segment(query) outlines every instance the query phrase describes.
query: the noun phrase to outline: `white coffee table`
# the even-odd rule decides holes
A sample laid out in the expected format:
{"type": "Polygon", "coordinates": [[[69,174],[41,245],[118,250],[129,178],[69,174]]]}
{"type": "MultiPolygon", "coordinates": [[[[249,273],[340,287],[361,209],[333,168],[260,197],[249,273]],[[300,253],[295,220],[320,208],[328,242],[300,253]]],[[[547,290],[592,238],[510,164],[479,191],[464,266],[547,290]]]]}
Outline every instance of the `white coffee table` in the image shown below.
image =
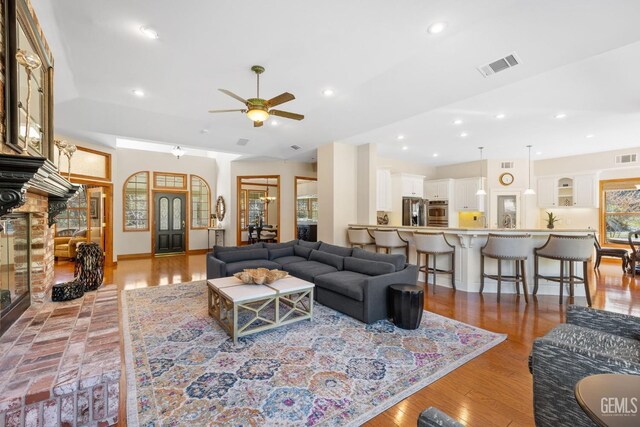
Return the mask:
{"type": "Polygon", "coordinates": [[[223,327],[236,343],[238,337],[278,327],[287,324],[313,318],[313,296],[314,284],[292,276],[288,276],[269,285],[246,285],[234,277],[230,277],[208,280],[208,310],[210,315],[223,327]],[[241,312],[246,312],[250,316],[246,319],[238,317],[241,312]]]}

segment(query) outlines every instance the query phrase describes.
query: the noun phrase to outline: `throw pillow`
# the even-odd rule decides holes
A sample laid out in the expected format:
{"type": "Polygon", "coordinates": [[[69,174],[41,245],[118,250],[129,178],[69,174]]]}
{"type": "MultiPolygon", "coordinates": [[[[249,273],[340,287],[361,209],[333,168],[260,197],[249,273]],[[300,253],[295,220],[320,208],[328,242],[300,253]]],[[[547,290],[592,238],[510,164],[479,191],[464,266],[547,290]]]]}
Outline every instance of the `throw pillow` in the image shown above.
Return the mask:
{"type": "Polygon", "coordinates": [[[299,256],[308,259],[311,253],[312,249],[310,248],[299,245],[297,245],[293,247],[295,256],[299,256]]]}
{"type": "Polygon", "coordinates": [[[226,263],[254,260],[264,259],[265,260],[269,259],[269,251],[265,248],[261,249],[253,249],[247,250],[229,251],[215,254],[215,257],[226,263]]]}
{"type": "Polygon", "coordinates": [[[272,260],[278,258],[290,256],[294,256],[294,249],[293,245],[288,247],[276,248],[270,248],[268,249],[269,253],[269,259],[272,260]]]}
{"type": "Polygon", "coordinates": [[[335,245],[329,244],[322,242],[319,247],[318,250],[343,257],[347,257],[352,255],[352,249],[335,245]]]}
{"type": "Polygon", "coordinates": [[[344,258],[344,269],[346,270],[374,276],[382,275],[396,272],[394,264],[386,262],[379,262],[356,258],[350,257],[344,258]]]}
{"type": "Polygon", "coordinates": [[[385,254],[369,252],[364,250],[360,248],[354,248],[352,255],[355,258],[364,259],[372,261],[391,263],[395,266],[396,272],[404,269],[406,261],[405,255],[401,254],[385,254]]]}
{"type": "Polygon", "coordinates": [[[310,242],[302,240],[298,240],[298,245],[304,247],[317,250],[320,246],[322,242],[310,242]]]}
{"type": "Polygon", "coordinates": [[[268,249],[277,249],[289,247],[292,247],[298,244],[298,240],[292,240],[288,242],[278,243],[265,243],[264,246],[268,249]]]}
{"type": "Polygon", "coordinates": [[[324,264],[329,265],[334,267],[340,271],[344,269],[344,262],[345,258],[341,256],[317,250],[312,250],[308,260],[312,261],[316,261],[324,264]]]}
{"type": "Polygon", "coordinates": [[[217,254],[225,252],[229,252],[240,251],[264,248],[264,243],[260,242],[255,244],[240,246],[221,246],[215,245],[213,249],[214,254],[218,255],[217,254]]]}

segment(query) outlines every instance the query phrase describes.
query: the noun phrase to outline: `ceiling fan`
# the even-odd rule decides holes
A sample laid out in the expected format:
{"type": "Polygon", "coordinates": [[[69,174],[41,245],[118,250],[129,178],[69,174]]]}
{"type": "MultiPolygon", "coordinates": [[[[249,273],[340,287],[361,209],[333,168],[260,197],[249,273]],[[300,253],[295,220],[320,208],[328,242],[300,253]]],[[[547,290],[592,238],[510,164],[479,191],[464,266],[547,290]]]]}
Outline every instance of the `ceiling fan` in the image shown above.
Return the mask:
{"type": "Polygon", "coordinates": [[[267,100],[260,98],[259,89],[259,77],[266,69],[259,65],[255,65],[250,68],[256,74],[257,80],[257,94],[255,98],[244,99],[230,91],[225,89],[217,89],[221,92],[245,104],[246,109],[209,110],[210,113],[237,112],[246,113],[248,118],[254,122],[254,127],[261,127],[266,120],[272,115],[295,120],[300,120],[304,119],[304,115],[278,110],[271,108],[295,99],[294,95],[287,92],[281,94],[271,99],[267,100]]]}

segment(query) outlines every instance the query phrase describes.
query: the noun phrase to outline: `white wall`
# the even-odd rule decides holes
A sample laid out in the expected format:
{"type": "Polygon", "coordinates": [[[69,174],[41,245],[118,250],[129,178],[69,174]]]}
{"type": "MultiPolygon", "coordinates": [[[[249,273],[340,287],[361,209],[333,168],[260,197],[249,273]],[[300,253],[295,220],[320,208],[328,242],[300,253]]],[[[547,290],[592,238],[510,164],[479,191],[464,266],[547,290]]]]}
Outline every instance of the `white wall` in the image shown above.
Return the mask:
{"type": "MultiPolygon", "coordinates": [[[[131,175],[139,171],[151,171],[150,180],[152,180],[152,171],[194,174],[206,180],[211,189],[212,212],[215,206],[217,173],[216,160],[211,158],[188,156],[184,156],[178,159],[171,154],[118,148],[116,152],[117,166],[114,171],[114,255],[135,254],[147,254],[152,252],[152,231],[136,232],[123,232],[123,189],[124,181],[131,175]]],[[[193,230],[189,229],[189,250],[207,249],[207,230],[193,230]]],[[[150,195],[150,203],[152,199],[150,195]]]]}
{"type": "Polygon", "coordinates": [[[377,162],[377,167],[382,168],[389,169],[392,174],[404,173],[408,174],[421,175],[425,176],[425,179],[436,179],[437,168],[424,164],[382,157],[378,157],[377,162]]]}
{"type": "Polygon", "coordinates": [[[296,162],[284,160],[263,162],[251,161],[237,161],[230,161],[229,167],[230,173],[230,196],[227,203],[228,229],[225,225],[226,245],[232,246],[237,244],[237,176],[280,175],[280,207],[279,241],[284,242],[295,239],[295,207],[294,192],[296,176],[307,177],[316,177],[313,163],[296,162]]]}

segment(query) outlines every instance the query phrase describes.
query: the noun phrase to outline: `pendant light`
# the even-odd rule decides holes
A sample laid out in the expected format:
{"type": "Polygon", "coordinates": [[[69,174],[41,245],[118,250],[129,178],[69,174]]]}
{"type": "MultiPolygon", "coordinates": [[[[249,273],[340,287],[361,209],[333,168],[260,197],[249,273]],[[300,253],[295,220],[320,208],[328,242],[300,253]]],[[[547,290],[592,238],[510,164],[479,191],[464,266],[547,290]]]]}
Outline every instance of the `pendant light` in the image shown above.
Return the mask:
{"type": "Polygon", "coordinates": [[[531,151],[532,145],[527,145],[528,151],[528,186],[526,190],[524,191],[524,195],[534,195],[536,194],[532,187],[531,186],[531,151]]]}
{"type": "Polygon", "coordinates": [[[185,152],[180,146],[176,146],[172,148],[171,153],[179,159],[179,158],[185,154],[185,152]]]}
{"type": "Polygon", "coordinates": [[[484,147],[477,147],[480,151],[480,170],[481,174],[479,175],[481,176],[480,187],[476,192],[476,196],[486,196],[487,194],[485,190],[484,189],[484,185],[483,181],[484,177],[483,158],[483,151],[484,147]]]}

